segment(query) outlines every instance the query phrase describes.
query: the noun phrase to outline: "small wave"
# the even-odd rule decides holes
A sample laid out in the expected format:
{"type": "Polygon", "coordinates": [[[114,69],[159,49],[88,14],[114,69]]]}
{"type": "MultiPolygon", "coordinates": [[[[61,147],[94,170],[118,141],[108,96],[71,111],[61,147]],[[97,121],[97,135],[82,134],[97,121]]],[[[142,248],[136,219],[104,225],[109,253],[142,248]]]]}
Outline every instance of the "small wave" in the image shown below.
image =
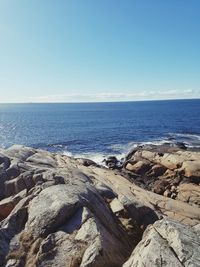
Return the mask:
{"type": "Polygon", "coordinates": [[[174,142],[183,142],[187,147],[192,148],[199,148],[200,146],[200,135],[196,134],[186,133],[169,133],[169,136],[173,138],[174,140],[174,142]]]}
{"type": "Polygon", "coordinates": [[[186,144],[188,148],[194,148],[199,150],[200,149],[200,145],[196,145],[186,144]]]}
{"type": "Polygon", "coordinates": [[[130,143],[122,144],[114,144],[107,147],[110,149],[110,150],[121,154],[122,153],[127,153],[130,149],[130,147],[132,147],[136,146],[136,143],[134,142],[128,142],[130,143]]]}
{"type": "Polygon", "coordinates": [[[174,143],[167,139],[164,139],[160,140],[145,141],[137,142],[130,142],[126,144],[114,144],[108,147],[111,149],[120,153],[125,155],[131,150],[139,146],[150,145],[157,145],[169,144],[174,143]]]}
{"type": "Polygon", "coordinates": [[[175,142],[171,141],[167,140],[169,139],[165,139],[161,140],[157,140],[153,141],[141,142],[137,144],[140,145],[156,145],[157,146],[167,144],[172,144],[175,142]]]}
{"type": "Polygon", "coordinates": [[[84,158],[89,159],[97,163],[98,164],[103,165],[103,161],[106,157],[106,155],[102,153],[94,152],[87,152],[89,153],[75,154],[74,157],[77,158],[84,158]]]}
{"type": "Polygon", "coordinates": [[[184,133],[186,134],[182,133],[170,133],[171,136],[184,138],[189,139],[194,139],[200,141],[200,135],[194,134],[184,133]]]}
{"type": "Polygon", "coordinates": [[[90,152],[76,153],[74,154],[68,151],[65,151],[64,154],[68,156],[71,156],[75,158],[84,158],[89,159],[95,162],[100,165],[105,166],[104,161],[104,160],[110,156],[114,156],[115,157],[120,161],[125,158],[128,153],[134,148],[143,145],[159,145],[167,143],[167,141],[165,140],[156,140],[158,141],[139,142],[130,142],[126,144],[114,144],[108,147],[110,151],[109,153],[97,152],[90,152]]]}
{"type": "Polygon", "coordinates": [[[57,148],[63,148],[63,145],[61,144],[52,144],[54,145],[49,145],[49,146],[57,148]]]}
{"type": "Polygon", "coordinates": [[[62,153],[65,155],[69,157],[73,157],[73,154],[69,151],[66,150],[62,153]]]}
{"type": "Polygon", "coordinates": [[[64,151],[63,154],[64,154],[71,157],[78,158],[84,158],[89,159],[97,163],[97,164],[105,166],[105,165],[103,161],[110,156],[114,156],[120,161],[133,149],[139,146],[152,145],[158,146],[161,145],[167,145],[174,146],[180,142],[184,143],[188,148],[195,148],[199,149],[200,147],[200,135],[194,134],[170,133],[165,136],[165,137],[157,139],[145,141],[129,142],[124,144],[116,143],[118,144],[113,144],[108,146],[106,152],[104,151],[83,152],[81,153],[74,153],[68,150],[67,146],[64,147],[64,151]]]}
{"type": "Polygon", "coordinates": [[[110,156],[115,156],[119,161],[126,156],[122,153],[120,154],[112,153],[108,154],[99,152],[92,152],[78,153],[74,153],[74,154],[70,152],[65,150],[63,154],[67,156],[69,156],[75,158],[82,158],[89,159],[100,165],[105,166],[104,161],[104,160],[110,156]]]}
{"type": "Polygon", "coordinates": [[[125,158],[128,153],[134,148],[139,147],[137,146],[151,145],[155,145],[170,144],[170,143],[167,139],[165,140],[161,140],[142,142],[130,142],[126,144],[114,144],[108,147],[111,152],[110,153],[96,152],[88,152],[76,154],[71,153],[67,151],[63,154],[68,155],[69,155],[75,158],[84,158],[92,160],[98,164],[105,166],[104,162],[103,161],[110,156],[114,156],[120,161],[125,158]]]}
{"type": "Polygon", "coordinates": [[[0,145],[0,149],[6,149],[8,147],[3,143],[1,144],[0,145]]]}

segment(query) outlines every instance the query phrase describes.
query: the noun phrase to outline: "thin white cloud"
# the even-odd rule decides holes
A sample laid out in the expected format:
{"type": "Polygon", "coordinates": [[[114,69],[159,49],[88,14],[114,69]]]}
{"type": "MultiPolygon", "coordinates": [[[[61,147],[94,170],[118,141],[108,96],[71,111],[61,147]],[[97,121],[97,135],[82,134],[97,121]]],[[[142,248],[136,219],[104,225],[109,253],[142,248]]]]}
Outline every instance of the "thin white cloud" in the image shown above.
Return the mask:
{"type": "Polygon", "coordinates": [[[196,90],[189,89],[181,90],[174,90],[176,89],[172,90],[146,91],[122,93],[105,93],[107,92],[100,93],[94,94],[96,93],[85,94],[81,93],[69,94],[59,94],[45,95],[39,96],[29,97],[23,100],[22,98],[20,102],[56,102],[92,102],[115,101],[125,101],[138,100],[167,99],[190,98],[200,98],[200,91],[196,90]]]}
{"type": "Polygon", "coordinates": [[[7,102],[16,103],[26,103],[24,102],[33,103],[50,103],[54,102],[58,103],[63,102],[101,102],[124,101],[129,101],[150,100],[173,99],[183,99],[196,98],[200,98],[200,90],[186,89],[182,90],[178,89],[171,90],[156,90],[146,91],[148,90],[123,93],[113,93],[109,92],[95,93],[80,93],[58,94],[44,95],[28,97],[24,96],[24,97],[20,96],[19,98],[7,99],[2,99],[0,95],[0,103],[9,103],[7,102]]]}

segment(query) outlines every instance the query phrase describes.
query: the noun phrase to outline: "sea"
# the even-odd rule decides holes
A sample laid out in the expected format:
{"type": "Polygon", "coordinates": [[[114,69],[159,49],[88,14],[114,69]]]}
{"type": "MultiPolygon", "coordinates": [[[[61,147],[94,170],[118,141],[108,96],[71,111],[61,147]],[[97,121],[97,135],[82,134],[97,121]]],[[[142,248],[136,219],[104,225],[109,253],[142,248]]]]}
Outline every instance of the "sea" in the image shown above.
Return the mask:
{"type": "Polygon", "coordinates": [[[166,143],[172,145],[178,142],[183,142],[187,147],[200,148],[200,99],[194,99],[192,100],[173,100],[151,101],[120,102],[92,103],[45,103],[37,104],[33,103],[25,104],[0,104],[0,148],[7,148],[15,144],[19,144],[47,150],[53,152],[62,153],[74,157],[81,157],[88,158],[100,163],[108,156],[115,156],[119,159],[123,158],[132,148],[138,145],[149,144],[153,144],[157,145],[166,143]]]}

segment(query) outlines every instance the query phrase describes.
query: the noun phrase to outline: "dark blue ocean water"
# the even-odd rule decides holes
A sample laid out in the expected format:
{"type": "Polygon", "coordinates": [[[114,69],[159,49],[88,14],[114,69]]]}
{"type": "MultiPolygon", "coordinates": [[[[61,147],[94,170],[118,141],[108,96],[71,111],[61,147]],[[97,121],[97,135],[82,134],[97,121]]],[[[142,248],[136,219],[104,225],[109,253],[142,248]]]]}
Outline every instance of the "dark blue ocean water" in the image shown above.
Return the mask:
{"type": "Polygon", "coordinates": [[[22,144],[52,151],[58,151],[76,155],[84,155],[90,157],[97,158],[101,155],[115,154],[120,155],[127,152],[134,145],[141,142],[153,142],[157,143],[183,141],[189,146],[200,146],[200,100],[172,100],[170,101],[152,101],[130,102],[108,103],[90,103],[68,104],[0,104],[0,147],[8,147],[14,144],[22,144]]]}

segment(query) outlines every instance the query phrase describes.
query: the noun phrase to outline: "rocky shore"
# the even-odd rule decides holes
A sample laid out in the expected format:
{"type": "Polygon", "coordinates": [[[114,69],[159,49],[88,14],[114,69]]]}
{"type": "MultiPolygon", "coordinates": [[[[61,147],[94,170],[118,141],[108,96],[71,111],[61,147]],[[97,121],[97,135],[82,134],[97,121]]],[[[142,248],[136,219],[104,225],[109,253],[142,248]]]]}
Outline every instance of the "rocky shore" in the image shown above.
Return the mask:
{"type": "Polygon", "coordinates": [[[183,148],[164,146],[160,147],[152,146],[139,147],[130,152],[122,164],[118,164],[113,157],[107,163],[111,169],[99,166],[90,160],[82,159],[76,159],[60,154],[55,154],[45,151],[16,145],[4,150],[0,150],[0,267],[50,267],[116,267],[165,266],[170,267],[181,266],[200,267],[200,152],[187,150],[183,148]]]}

